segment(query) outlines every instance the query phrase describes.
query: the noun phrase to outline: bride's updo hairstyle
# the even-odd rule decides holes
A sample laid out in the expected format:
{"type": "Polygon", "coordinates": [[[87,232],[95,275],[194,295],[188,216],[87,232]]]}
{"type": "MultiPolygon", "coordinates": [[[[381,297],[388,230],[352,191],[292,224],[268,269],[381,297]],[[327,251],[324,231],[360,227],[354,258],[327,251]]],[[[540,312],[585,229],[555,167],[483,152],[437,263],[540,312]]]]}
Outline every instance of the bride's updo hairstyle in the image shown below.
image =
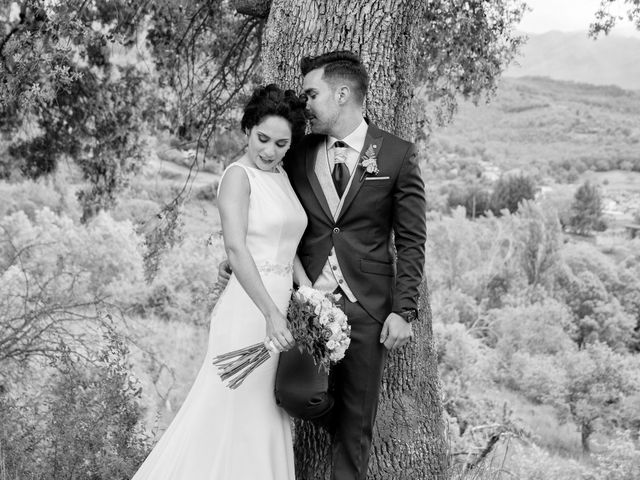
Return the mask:
{"type": "Polygon", "coordinates": [[[255,89],[248,103],[246,104],[241,122],[241,127],[244,132],[248,133],[255,126],[261,123],[265,117],[272,116],[278,116],[287,120],[291,127],[292,133],[292,144],[294,144],[304,135],[306,126],[305,109],[306,103],[300,100],[296,93],[292,90],[283,90],[273,83],[266,86],[261,86],[255,89]]]}

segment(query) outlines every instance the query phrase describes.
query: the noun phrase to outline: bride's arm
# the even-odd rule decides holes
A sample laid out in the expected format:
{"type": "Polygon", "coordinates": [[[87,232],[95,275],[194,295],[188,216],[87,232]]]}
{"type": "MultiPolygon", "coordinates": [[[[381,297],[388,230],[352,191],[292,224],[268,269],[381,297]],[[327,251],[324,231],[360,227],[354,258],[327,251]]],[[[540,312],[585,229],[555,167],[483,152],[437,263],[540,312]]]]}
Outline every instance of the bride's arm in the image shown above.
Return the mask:
{"type": "Polygon", "coordinates": [[[287,327],[286,319],[277,307],[268,293],[263,283],[253,258],[246,244],[250,187],[246,172],[240,166],[228,170],[222,179],[218,199],[218,205],[221,219],[224,244],[226,253],[232,269],[240,284],[265,317],[267,328],[267,335],[279,350],[286,350],[294,345],[294,340],[287,327]]]}
{"type": "Polygon", "coordinates": [[[293,282],[299,286],[307,286],[311,287],[312,283],[308,277],[297,254],[294,259],[293,268],[293,282]]]}

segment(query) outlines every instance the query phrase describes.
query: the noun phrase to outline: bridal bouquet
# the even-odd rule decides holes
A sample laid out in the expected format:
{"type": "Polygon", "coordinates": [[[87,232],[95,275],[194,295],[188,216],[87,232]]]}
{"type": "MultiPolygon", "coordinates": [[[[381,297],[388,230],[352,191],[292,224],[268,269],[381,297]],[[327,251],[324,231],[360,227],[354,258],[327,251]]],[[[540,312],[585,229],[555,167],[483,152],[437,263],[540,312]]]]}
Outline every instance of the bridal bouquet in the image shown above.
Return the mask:
{"type": "MultiPolygon", "coordinates": [[[[342,359],[350,343],[350,328],[345,314],[336,305],[337,296],[323,293],[310,287],[302,286],[292,294],[287,313],[288,327],[296,341],[297,347],[301,352],[306,351],[313,359],[315,364],[328,371],[330,364],[335,363],[342,359]]],[[[240,385],[248,375],[269,358],[271,352],[263,342],[248,347],[219,355],[214,359],[213,364],[217,366],[221,379],[228,382],[228,387],[234,389],[240,385]]]]}

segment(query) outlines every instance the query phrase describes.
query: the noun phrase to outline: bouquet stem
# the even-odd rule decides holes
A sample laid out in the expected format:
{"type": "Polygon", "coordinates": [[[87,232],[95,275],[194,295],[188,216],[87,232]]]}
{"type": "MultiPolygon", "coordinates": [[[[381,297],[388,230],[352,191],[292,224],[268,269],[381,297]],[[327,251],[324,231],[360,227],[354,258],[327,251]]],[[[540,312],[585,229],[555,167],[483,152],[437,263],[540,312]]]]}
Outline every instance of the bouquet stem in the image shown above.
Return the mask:
{"type": "Polygon", "coordinates": [[[259,366],[263,364],[271,355],[263,343],[258,343],[247,347],[219,355],[214,358],[213,364],[218,367],[219,375],[223,381],[229,381],[227,385],[229,388],[234,389],[241,385],[245,378],[259,366]]]}

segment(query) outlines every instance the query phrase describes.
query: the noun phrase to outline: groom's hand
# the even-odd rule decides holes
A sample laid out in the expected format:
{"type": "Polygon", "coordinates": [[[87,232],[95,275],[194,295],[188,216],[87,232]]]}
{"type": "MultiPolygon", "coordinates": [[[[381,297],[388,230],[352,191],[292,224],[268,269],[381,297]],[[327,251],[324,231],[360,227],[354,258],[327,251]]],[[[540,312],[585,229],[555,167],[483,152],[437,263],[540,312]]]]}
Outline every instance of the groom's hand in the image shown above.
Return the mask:
{"type": "Polygon", "coordinates": [[[403,317],[395,313],[390,313],[384,323],[380,338],[380,342],[389,350],[395,349],[401,347],[410,341],[413,337],[412,325],[406,321],[403,317]]]}
{"type": "Polygon", "coordinates": [[[231,269],[230,262],[226,259],[221,261],[218,267],[218,284],[221,288],[225,288],[231,276],[232,271],[231,269]]]}

